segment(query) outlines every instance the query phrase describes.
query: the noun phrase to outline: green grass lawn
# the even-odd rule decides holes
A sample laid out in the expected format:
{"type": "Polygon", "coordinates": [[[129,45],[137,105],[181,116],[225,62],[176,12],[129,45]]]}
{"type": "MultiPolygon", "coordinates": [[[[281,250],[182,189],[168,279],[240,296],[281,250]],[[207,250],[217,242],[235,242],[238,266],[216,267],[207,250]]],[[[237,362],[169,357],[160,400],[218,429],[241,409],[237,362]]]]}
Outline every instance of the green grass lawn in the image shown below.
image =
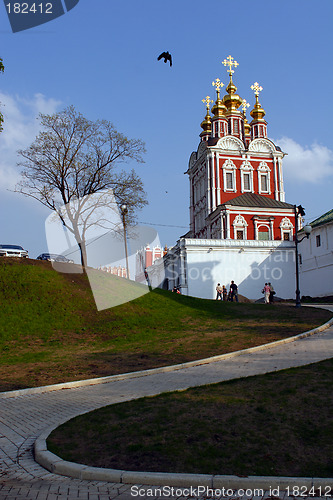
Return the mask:
{"type": "Polygon", "coordinates": [[[71,420],[52,432],[47,442],[48,449],[66,460],[92,466],[138,471],[150,471],[188,473],[284,476],[305,477],[333,477],[333,401],[332,397],[333,375],[333,359],[315,364],[265,375],[252,377],[150,397],[106,407],[71,420]]]}
{"type": "MultiPolygon", "coordinates": [[[[0,391],[56,383],[128,372],[183,362],[229,352],[273,341],[299,333],[319,325],[331,318],[329,311],[276,305],[271,307],[249,303],[226,303],[183,296],[157,289],[130,302],[102,311],[97,311],[86,275],[57,273],[49,263],[26,259],[0,258],[0,289],[1,297],[0,320],[0,391]]],[[[124,290],[129,282],[109,275],[112,290],[124,290]]]]}

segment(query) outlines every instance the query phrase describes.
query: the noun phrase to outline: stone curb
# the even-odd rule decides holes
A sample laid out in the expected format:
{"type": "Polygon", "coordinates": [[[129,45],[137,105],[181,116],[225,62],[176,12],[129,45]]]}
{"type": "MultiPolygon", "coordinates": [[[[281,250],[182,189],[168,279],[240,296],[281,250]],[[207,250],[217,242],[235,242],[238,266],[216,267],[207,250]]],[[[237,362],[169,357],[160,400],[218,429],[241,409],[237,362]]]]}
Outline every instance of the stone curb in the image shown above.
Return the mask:
{"type": "Polygon", "coordinates": [[[45,440],[40,437],[35,441],[35,460],[50,472],[82,480],[89,480],[110,482],[114,482],[122,484],[177,487],[180,488],[200,487],[210,488],[214,490],[225,489],[239,490],[240,489],[251,489],[252,491],[256,489],[270,490],[278,488],[281,490],[298,487],[303,488],[308,490],[321,488],[324,494],[325,488],[331,492],[333,487],[333,478],[323,478],[277,477],[251,476],[243,477],[232,475],[214,475],[196,474],[128,471],[112,469],[106,469],[95,467],[91,467],[63,460],[47,450],[45,440]]]}
{"type": "Polygon", "coordinates": [[[173,371],[211,363],[239,356],[243,354],[267,349],[295,341],[321,332],[327,329],[333,325],[333,318],[326,323],[306,332],[290,337],[273,342],[224,354],[174,365],[121,374],[97,378],[63,383],[31,388],[9,391],[0,393],[0,399],[36,394],[60,390],[100,384],[116,381],[142,377],[159,373],[165,373],[173,371]]]}

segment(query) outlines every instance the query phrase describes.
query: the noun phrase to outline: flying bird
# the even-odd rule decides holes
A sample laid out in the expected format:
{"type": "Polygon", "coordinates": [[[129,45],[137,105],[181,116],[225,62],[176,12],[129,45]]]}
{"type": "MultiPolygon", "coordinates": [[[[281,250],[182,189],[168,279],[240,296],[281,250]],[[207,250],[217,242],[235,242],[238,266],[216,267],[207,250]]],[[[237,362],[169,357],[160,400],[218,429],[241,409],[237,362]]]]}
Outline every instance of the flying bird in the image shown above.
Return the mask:
{"type": "Polygon", "coordinates": [[[163,58],[164,58],[164,62],[165,64],[168,60],[170,64],[170,68],[172,65],[172,59],[171,54],[167,51],[168,52],[164,52],[159,55],[157,59],[160,60],[163,58]]]}

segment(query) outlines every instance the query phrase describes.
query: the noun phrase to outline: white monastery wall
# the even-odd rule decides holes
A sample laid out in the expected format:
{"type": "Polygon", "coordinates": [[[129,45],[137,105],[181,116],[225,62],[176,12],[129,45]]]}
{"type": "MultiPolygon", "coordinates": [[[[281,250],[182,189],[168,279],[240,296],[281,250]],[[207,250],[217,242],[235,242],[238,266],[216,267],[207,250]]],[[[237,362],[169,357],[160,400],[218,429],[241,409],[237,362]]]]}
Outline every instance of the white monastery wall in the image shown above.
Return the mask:
{"type": "Polygon", "coordinates": [[[232,279],[238,285],[239,293],[250,299],[258,299],[262,297],[261,291],[265,282],[271,282],[278,297],[289,299],[294,298],[296,286],[295,281],[295,250],[293,242],[256,241],[250,240],[245,241],[206,239],[181,239],[166,261],[165,275],[168,279],[168,286],[170,290],[175,285],[181,285],[182,294],[209,299],[215,298],[215,288],[218,282],[228,288],[232,279]]]}
{"type": "Polygon", "coordinates": [[[301,257],[300,272],[300,286],[301,296],[306,295],[314,297],[333,295],[333,224],[329,223],[313,228],[308,240],[304,239],[299,245],[299,253],[301,257]],[[318,245],[318,235],[320,239],[320,245],[318,245]]]}

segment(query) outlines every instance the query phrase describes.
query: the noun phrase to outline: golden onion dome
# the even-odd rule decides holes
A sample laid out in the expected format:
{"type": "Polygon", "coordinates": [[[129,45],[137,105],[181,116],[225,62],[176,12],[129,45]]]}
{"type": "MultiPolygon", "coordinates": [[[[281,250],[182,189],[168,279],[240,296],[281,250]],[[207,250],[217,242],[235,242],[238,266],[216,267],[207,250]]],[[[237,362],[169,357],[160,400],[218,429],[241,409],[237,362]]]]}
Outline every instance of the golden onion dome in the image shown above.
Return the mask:
{"type": "Polygon", "coordinates": [[[227,112],[230,113],[238,110],[238,109],[241,105],[243,100],[242,99],[237,93],[236,95],[237,88],[233,82],[230,74],[230,80],[229,84],[226,89],[227,93],[223,98],[223,103],[226,107],[227,108],[227,112]]]}
{"type": "Polygon", "coordinates": [[[256,102],[253,109],[250,113],[254,121],[263,120],[263,118],[265,115],[266,114],[264,110],[261,106],[258,100],[258,96],[256,96],[256,102]]]}
{"type": "Polygon", "coordinates": [[[226,106],[224,105],[222,100],[218,98],[215,103],[211,110],[215,118],[216,117],[225,117],[227,110],[226,106]]]}
{"type": "Polygon", "coordinates": [[[202,99],[202,101],[206,106],[206,115],[204,119],[201,124],[201,128],[203,129],[203,132],[201,132],[200,137],[201,137],[205,135],[210,134],[211,130],[211,117],[209,113],[210,106],[213,102],[214,101],[209,98],[211,97],[207,95],[205,99],[202,99]]]}
{"type": "Polygon", "coordinates": [[[263,118],[266,114],[264,110],[261,106],[259,102],[258,95],[259,97],[259,92],[263,90],[263,88],[257,83],[259,82],[255,82],[251,87],[255,94],[255,100],[256,98],[255,104],[253,109],[250,113],[253,119],[253,121],[263,120],[264,122],[263,118]]]}
{"type": "Polygon", "coordinates": [[[216,78],[212,83],[216,90],[217,96],[215,103],[212,109],[212,112],[215,118],[222,117],[224,117],[227,110],[222,101],[220,98],[220,89],[224,86],[223,82],[221,82],[219,78],[216,78]]]}
{"type": "Polygon", "coordinates": [[[204,132],[210,133],[211,131],[211,118],[208,110],[207,109],[207,113],[204,119],[201,123],[201,128],[202,128],[204,132]]]}

